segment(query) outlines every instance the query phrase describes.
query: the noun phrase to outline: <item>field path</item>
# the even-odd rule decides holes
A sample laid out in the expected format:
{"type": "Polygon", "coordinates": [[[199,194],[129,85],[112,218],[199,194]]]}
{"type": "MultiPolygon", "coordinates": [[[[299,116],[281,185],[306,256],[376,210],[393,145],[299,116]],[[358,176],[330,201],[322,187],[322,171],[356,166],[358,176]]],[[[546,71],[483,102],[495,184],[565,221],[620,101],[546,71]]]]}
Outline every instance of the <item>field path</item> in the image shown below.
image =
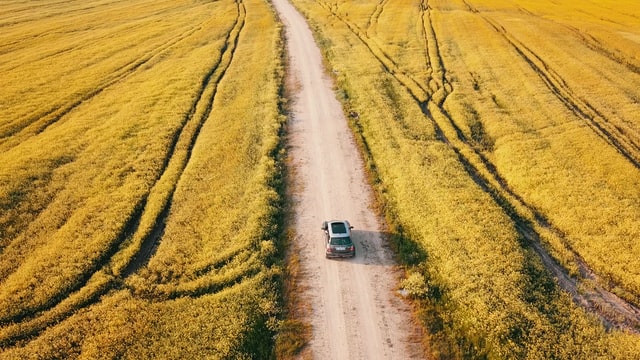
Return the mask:
{"type": "Polygon", "coordinates": [[[367,183],[363,166],[339,102],[336,100],[331,80],[325,75],[320,52],[304,19],[287,0],[274,0],[273,3],[285,26],[289,59],[289,76],[294,88],[292,111],[289,127],[289,143],[296,189],[294,197],[296,245],[300,248],[300,260],[303,273],[303,297],[311,309],[309,319],[313,329],[309,349],[314,359],[399,359],[422,358],[421,346],[414,336],[416,331],[409,306],[394,291],[397,285],[398,275],[391,251],[385,247],[379,219],[371,209],[372,195],[367,183]],[[330,219],[348,219],[354,227],[353,237],[356,244],[357,255],[355,259],[325,260],[321,221],[330,219]]]}

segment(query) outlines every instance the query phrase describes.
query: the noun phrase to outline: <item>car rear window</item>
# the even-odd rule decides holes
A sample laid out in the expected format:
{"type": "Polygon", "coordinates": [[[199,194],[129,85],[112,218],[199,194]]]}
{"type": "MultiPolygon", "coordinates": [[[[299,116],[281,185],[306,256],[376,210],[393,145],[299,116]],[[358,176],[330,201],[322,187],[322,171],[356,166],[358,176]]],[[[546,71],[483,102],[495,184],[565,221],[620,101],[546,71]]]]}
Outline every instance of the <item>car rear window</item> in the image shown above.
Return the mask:
{"type": "Polygon", "coordinates": [[[338,222],[336,223],[331,223],[332,232],[335,233],[347,233],[346,225],[344,223],[338,222]]]}
{"type": "Polygon", "coordinates": [[[335,238],[331,238],[330,243],[332,245],[351,245],[351,241],[350,237],[333,237],[335,238]]]}

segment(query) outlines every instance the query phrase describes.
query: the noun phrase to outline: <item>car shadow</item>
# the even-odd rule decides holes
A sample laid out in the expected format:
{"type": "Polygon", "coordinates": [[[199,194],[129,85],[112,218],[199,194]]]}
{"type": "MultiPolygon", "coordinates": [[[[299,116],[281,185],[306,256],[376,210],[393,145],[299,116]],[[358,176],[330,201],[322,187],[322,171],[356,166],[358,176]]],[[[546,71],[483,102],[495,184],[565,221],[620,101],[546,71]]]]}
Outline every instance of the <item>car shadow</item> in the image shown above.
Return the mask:
{"type": "Polygon", "coordinates": [[[336,258],[331,260],[351,262],[352,263],[371,266],[392,266],[397,265],[396,256],[391,245],[392,234],[384,232],[352,229],[351,236],[356,248],[356,256],[353,258],[336,258]]]}

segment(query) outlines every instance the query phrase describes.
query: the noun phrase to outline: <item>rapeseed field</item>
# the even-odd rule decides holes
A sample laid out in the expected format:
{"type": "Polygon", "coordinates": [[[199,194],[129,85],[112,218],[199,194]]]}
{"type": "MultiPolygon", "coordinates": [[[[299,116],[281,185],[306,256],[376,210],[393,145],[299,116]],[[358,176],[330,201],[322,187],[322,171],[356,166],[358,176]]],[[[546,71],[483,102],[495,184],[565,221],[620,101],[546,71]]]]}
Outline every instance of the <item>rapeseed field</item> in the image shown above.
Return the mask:
{"type": "MultiPolygon", "coordinates": [[[[0,345],[0,358],[271,358],[283,307],[280,290],[283,226],[283,43],[280,26],[269,3],[257,0],[166,0],[30,2],[9,0],[0,3],[0,345]]],[[[425,343],[434,358],[549,359],[634,359],[640,351],[640,148],[640,6],[633,1],[417,0],[348,1],[292,0],[311,24],[357,139],[406,277],[400,284],[416,304],[416,314],[425,327],[425,343]]]]}
{"type": "Polygon", "coordinates": [[[1,2],[0,7],[0,82],[4,85],[0,97],[0,337],[1,358],[269,358],[281,306],[279,293],[282,173],[280,135],[284,121],[281,108],[282,46],[280,27],[270,6],[262,1],[133,1],[1,2]]]}
{"type": "Polygon", "coordinates": [[[573,359],[578,358],[633,359],[640,351],[640,321],[638,317],[640,269],[640,124],[638,118],[640,91],[638,5],[633,2],[544,2],[485,0],[449,0],[325,1],[293,0],[311,24],[324,53],[364,153],[380,205],[393,229],[395,245],[408,273],[403,285],[419,304],[419,314],[428,330],[425,339],[435,358],[573,359]]]}

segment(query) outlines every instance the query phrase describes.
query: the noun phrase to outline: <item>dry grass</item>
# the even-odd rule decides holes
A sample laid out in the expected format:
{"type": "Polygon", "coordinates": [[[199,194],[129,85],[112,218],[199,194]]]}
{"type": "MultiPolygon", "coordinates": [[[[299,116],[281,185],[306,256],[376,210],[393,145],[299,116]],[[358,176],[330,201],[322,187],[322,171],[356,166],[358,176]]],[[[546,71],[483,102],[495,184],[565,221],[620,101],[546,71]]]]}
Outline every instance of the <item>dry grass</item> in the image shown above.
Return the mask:
{"type": "Polygon", "coordinates": [[[422,304],[434,354],[441,357],[538,358],[584,358],[601,357],[631,359],[638,351],[638,336],[615,330],[607,332],[597,319],[576,306],[568,295],[559,289],[530,243],[539,237],[554,256],[575,275],[579,274],[580,257],[599,275],[604,288],[614,284],[627,299],[638,304],[640,207],[638,135],[640,128],[636,118],[639,83],[636,54],[638,48],[620,28],[625,26],[634,34],[633,5],[626,2],[629,12],[601,3],[545,3],[489,1],[386,1],[332,2],[298,0],[294,2],[310,20],[340,88],[347,110],[360,114],[351,124],[359,136],[383,206],[398,235],[397,246],[405,262],[412,267],[407,283],[422,304]],[[606,13],[605,23],[596,15],[606,13]]]}

